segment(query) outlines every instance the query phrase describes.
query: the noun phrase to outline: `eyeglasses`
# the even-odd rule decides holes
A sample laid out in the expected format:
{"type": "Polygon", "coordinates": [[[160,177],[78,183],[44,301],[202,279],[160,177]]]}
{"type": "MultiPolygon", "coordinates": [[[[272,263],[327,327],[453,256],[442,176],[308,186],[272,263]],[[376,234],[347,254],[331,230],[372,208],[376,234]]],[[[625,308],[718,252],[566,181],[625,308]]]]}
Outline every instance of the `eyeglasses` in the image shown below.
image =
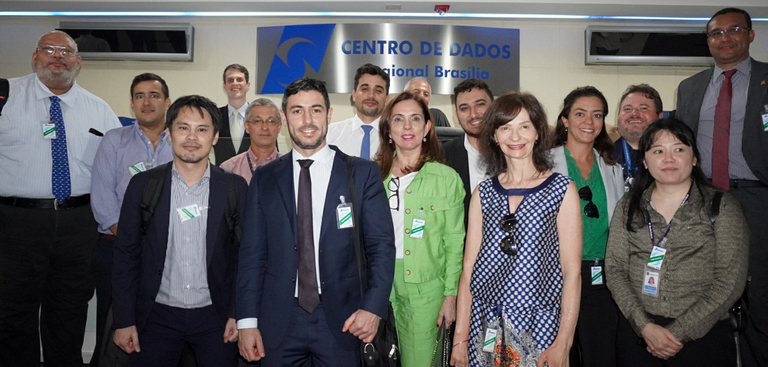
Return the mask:
{"type": "Polygon", "coordinates": [[[274,127],[279,126],[280,122],[274,119],[269,119],[265,121],[260,119],[256,119],[247,121],[249,123],[260,127],[265,125],[265,124],[269,127],[274,127]]]}
{"type": "Polygon", "coordinates": [[[388,183],[388,188],[390,192],[389,201],[390,206],[391,210],[399,211],[399,189],[400,185],[399,178],[393,176],[388,183]]]}
{"type": "Polygon", "coordinates": [[[579,197],[580,199],[588,202],[584,208],[584,213],[587,217],[594,218],[599,218],[599,213],[597,207],[592,200],[593,197],[592,192],[589,186],[585,186],[578,190],[579,197]]]}
{"type": "Polygon", "coordinates": [[[743,32],[751,30],[751,29],[747,27],[742,27],[737,26],[722,30],[714,30],[707,33],[708,38],[715,39],[720,39],[727,34],[731,36],[734,36],[743,32]]]}
{"type": "Polygon", "coordinates": [[[48,55],[53,56],[58,51],[62,57],[69,57],[75,55],[75,51],[68,47],[58,46],[53,46],[50,45],[46,46],[38,47],[36,51],[41,51],[48,55]]]}
{"type": "Polygon", "coordinates": [[[518,247],[514,240],[513,233],[514,229],[516,225],[516,219],[514,218],[514,214],[509,214],[501,218],[500,225],[501,229],[510,234],[501,239],[500,248],[501,252],[508,255],[515,256],[518,250],[518,247]]]}

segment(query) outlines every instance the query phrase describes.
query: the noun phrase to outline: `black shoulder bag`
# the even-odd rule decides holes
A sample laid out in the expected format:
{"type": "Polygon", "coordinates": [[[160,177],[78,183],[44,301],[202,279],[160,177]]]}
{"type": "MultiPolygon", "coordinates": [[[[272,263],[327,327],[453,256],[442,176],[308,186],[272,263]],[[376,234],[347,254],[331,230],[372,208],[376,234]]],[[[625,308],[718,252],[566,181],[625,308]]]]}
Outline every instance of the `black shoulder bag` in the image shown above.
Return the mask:
{"type": "MultiPolygon", "coordinates": [[[[362,365],[368,367],[400,367],[401,365],[394,314],[391,303],[388,304],[386,317],[380,321],[376,335],[371,343],[361,343],[361,353],[362,365]]],[[[348,181],[348,189],[352,206],[353,224],[353,236],[355,247],[355,252],[359,278],[361,299],[367,286],[367,275],[366,266],[367,262],[361,240],[359,228],[360,224],[357,218],[358,209],[356,203],[356,194],[354,189],[353,168],[353,163],[354,157],[348,155],[347,159],[348,181]]]]}

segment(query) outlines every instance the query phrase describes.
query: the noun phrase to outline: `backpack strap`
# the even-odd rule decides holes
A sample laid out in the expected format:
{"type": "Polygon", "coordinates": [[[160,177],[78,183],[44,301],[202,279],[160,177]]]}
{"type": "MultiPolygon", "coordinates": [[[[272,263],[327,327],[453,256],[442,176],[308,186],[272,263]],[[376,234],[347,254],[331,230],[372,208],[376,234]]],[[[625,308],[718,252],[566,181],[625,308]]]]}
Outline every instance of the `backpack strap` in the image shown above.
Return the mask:
{"type": "Polygon", "coordinates": [[[723,192],[718,190],[717,192],[716,190],[712,200],[712,206],[710,211],[710,215],[709,217],[712,224],[714,225],[715,221],[719,214],[720,208],[720,204],[724,193],[723,192]]]}
{"type": "Polygon", "coordinates": [[[7,101],[9,94],[10,86],[9,88],[9,83],[7,79],[0,78],[0,117],[2,114],[2,110],[7,101]]]}
{"type": "Polygon", "coordinates": [[[142,218],[141,225],[141,232],[142,236],[146,235],[146,232],[158,201],[164,184],[164,176],[169,162],[149,170],[145,173],[149,177],[142,193],[141,206],[141,214],[142,218]]]}
{"type": "Polygon", "coordinates": [[[225,175],[228,179],[229,183],[228,187],[226,208],[225,217],[227,228],[231,234],[234,244],[239,245],[241,238],[241,228],[239,224],[238,201],[237,179],[238,175],[229,170],[224,169],[225,175]]]}

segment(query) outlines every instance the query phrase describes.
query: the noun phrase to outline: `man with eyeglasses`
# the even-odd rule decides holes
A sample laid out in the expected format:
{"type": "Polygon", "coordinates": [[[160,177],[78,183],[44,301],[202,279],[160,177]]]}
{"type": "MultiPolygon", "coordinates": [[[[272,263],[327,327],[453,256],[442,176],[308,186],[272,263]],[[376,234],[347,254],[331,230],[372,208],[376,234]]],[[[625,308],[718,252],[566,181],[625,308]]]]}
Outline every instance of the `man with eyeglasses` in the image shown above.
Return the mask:
{"type": "Polygon", "coordinates": [[[91,169],[97,149],[104,133],[121,126],[117,117],[105,102],[79,86],[75,80],[81,65],[75,41],[65,33],[55,30],[40,37],[32,57],[33,74],[9,80],[10,94],[0,119],[3,132],[0,136],[0,254],[0,363],[4,366],[40,366],[40,338],[46,366],[83,366],[82,349],[88,302],[92,298],[94,287],[91,272],[91,256],[98,232],[90,204],[91,169]]]}
{"type": "Polygon", "coordinates": [[[97,301],[97,347],[89,365],[98,366],[100,355],[105,351],[103,347],[111,346],[111,340],[103,341],[108,310],[111,306],[112,257],[122,203],[128,183],[134,175],[171,161],[174,157],[165,126],[166,112],[171,104],[168,87],[164,79],[154,73],[144,73],[134,77],[130,89],[130,106],[136,119],[136,124],[108,131],[99,146],[93,165],[93,173],[91,183],[92,207],[95,219],[98,223],[99,238],[94,249],[92,264],[97,301]]]}
{"type": "Polygon", "coordinates": [[[266,98],[259,98],[251,103],[246,111],[245,118],[245,132],[249,135],[250,143],[250,149],[231,158],[221,164],[222,168],[228,169],[241,176],[249,183],[257,167],[273,161],[280,156],[277,150],[277,140],[282,126],[279,111],[276,105],[270,100],[266,98]]]}
{"type": "MultiPolygon", "coordinates": [[[[707,41],[716,65],[682,81],[678,89],[676,117],[687,123],[697,133],[697,143],[701,156],[701,166],[707,176],[711,177],[714,185],[733,194],[741,203],[751,231],[748,295],[750,320],[746,326],[745,343],[741,343],[744,366],[768,366],[768,307],[768,246],[768,161],[768,64],[751,59],[748,50],[755,36],[750,16],[746,11],[736,8],[725,8],[715,13],[707,24],[707,41]]],[[[709,312],[723,312],[726,310],[709,310],[709,312]]]]}

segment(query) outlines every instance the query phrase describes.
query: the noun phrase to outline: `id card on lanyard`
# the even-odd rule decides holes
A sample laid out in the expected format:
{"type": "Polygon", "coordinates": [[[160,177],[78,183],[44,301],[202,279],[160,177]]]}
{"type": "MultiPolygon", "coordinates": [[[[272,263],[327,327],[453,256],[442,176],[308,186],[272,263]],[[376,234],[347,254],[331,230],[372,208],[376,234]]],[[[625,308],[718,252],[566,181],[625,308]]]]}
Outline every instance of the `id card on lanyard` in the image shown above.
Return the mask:
{"type": "Polygon", "coordinates": [[[634,181],[633,175],[637,171],[637,167],[633,165],[630,148],[626,140],[622,140],[622,146],[623,154],[625,161],[625,167],[624,167],[627,177],[624,182],[624,192],[627,193],[634,181]]]}

